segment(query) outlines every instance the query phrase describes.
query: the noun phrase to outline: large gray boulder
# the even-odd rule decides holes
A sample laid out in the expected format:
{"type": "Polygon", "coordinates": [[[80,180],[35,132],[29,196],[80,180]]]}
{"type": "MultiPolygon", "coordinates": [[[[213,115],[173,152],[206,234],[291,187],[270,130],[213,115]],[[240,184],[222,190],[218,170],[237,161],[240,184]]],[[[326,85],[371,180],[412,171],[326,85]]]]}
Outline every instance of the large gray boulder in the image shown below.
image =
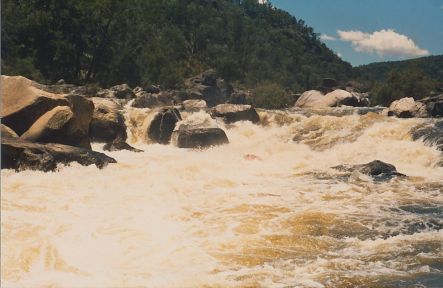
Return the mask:
{"type": "Polygon", "coordinates": [[[195,128],[183,127],[173,132],[172,137],[172,142],[174,146],[181,148],[207,148],[213,146],[221,145],[230,143],[225,133],[222,129],[218,128],[195,128]]]}
{"type": "Polygon", "coordinates": [[[304,108],[311,108],[316,107],[315,102],[320,100],[324,97],[323,93],[317,90],[310,90],[303,93],[302,94],[298,99],[295,104],[295,107],[304,108]]]}
{"type": "Polygon", "coordinates": [[[250,121],[253,123],[258,123],[260,120],[259,116],[256,110],[250,105],[225,104],[220,104],[213,108],[211,112],[212,116],[217,117],[222,117],[225,123],[233,123],[239,121],[250,121]]]}
{"type": "Polygon", "coordinates": [[[414,117],[423,118],[428,117],[426,105],[420,102],[416,102],[412,97],[407,97],[396,101],[392,102],[389,107],[388,114],[390,116],[395,116],[399,118],[410,118],[414,117]]]}
{"type": "Polygon", "coordinates": [[[5,76],[1,75],[1,100],[2,102],[0,115],[2,119],[2,123],[9,127],[19,135],[20,135],[30,128],[33,123],[44,114],[49,111],[58,106],[70,106],[69,102],[63,95],[51,93],[40,89],[38,83],[20,76],[5,76]]]}
{"type": "Polygon", "coordinates": [[[121,106],[110,99],[107,99],[96,97],[91,98],[94,104],[94,108],[93,115],[90,125],[90,130],[89,134],[92,141],[99,142],[112,142],[117,139],[120,139],[124,141],[127,139],[126,125],[125,124],[124,118],[120,111],[121,106]]]}
{"type": "Polygon", "coordinates": [[[174,129],[177,122],[182,120],[181,116],[179,112],[176,108],[170,107],[161,108],[153,109],[148,116],[144,121],[142,130],[146,131],[145,138],[146,136],[146,141],[155,143],[166,144],[170,143],[172,133],[174,129]]]}
{"type": "Polygon", "coordinates": [[[19,171],[28,169],[33,170],[50,171],[54,171],[60,163],[66,165],[72,162],[77,162],[85,166],[95,164],[98,168],[102,168],[111,163],[116,163],[115,159],[107,156],[105,154],[86,149],[61,144],[47,143],[49,144],[33,143],[24,141],[20,139],[11,139],[1,138],[1,157],[2,169],[14,169],[19,171]]]}
{"type": "Polygon", "coordinates": [[[67,123],[72,120],[74,114],[68,106],[58,106],[47,112],[43,115],[24,133],[20,137],[22,140],[31,142],[56,143],[60,143],[59,140],[65,140],[63,136],[66,136],[63,130],[66,130],[67,123]],[[59,135],[62,139],[58,139],[59,135]]]}

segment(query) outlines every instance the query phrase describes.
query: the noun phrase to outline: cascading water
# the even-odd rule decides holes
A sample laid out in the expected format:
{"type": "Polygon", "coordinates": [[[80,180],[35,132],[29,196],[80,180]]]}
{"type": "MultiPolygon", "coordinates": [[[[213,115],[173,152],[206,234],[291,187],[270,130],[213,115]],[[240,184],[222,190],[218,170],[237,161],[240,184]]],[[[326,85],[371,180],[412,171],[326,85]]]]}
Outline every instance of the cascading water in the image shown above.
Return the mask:
{"type": "MultiPolygon", "coordinates": [[[[261,126],[244,121],[229,125],[213,122],[204,111],[185,116],[189,123],[204,122],[208,125],[220,125],[226,132],[231,144],[204,150],[188,150],[163,145],[143,143],[143,131],[134,124],[143,120],[143,110],[126,112],[131,144],[145,151],[141,154],[125,151],[107,153],[119,162],[100,170],[93,166],[84,167],[74,164],[52,173],[2,170],[1,223],[2,256],[1,260],[2,286],[7,287],[439,287],[443,281],[443,168],[437,165],[442,156],[435,147],[429,147],[420,141],[413,141],[409,133],[411,128],[433,120],[388,118],[377,114],[337,116],[303,115],[296,112],[261,111],[261,126]],[[348,177],[330,167],[343,164],[363,164],[378,159],[395,165],[398,171],[408,176],[379,182],[355,171],[348,177]]],[[[94,149],[100,151],[101,145],[95,144],[94,149]]]]}

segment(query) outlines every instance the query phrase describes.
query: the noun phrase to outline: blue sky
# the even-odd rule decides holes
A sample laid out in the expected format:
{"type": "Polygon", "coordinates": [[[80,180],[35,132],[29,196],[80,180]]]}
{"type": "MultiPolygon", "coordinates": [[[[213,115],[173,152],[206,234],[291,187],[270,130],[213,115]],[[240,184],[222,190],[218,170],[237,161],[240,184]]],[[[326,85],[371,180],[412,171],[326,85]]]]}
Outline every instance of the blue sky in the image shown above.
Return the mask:
{"type": "Polygon", "coordinates": [[[345,60],[356,66],[373,62],[401,60],[415,58],[430,55],[443,55],[443,0],[271,0],[272,5],[287,11],[299,19],[304,20],[307,25],[313,27],[315,32],[321,34],[323,42],[345,60]]]}

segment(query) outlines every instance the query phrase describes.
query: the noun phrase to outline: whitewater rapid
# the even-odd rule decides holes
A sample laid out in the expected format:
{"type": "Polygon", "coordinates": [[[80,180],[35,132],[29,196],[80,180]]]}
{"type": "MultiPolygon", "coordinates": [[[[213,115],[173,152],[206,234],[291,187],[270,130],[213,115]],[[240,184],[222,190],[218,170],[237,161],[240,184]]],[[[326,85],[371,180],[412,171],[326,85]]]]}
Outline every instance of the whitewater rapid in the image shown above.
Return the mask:
{"type": "MultiPolygon", "coordinates": [[[[375,113],[342,116],[308,115],[287,111],[260,111],[261,125],[244,122],[226,125],[202,112],[183,116],[190,121],[204,122],[208,125],[219,125],[227,134],[230,144],[205,150],[179,149],[170,145],[148,144],[142,141],[143,132],[127,117],[130,144],[145,151],[139,154],[127,151],[104,152],[118,161],[101,170],[93,166],[83,167],[75,163],[51,172],[1,170],[1,274],[2,287],[439,287],[443,280],[443,168],[436,165],[443,157],[436,148],[411,139],[409,129],[434,120],[388,118],[375,113]],[[363,164],[378,159],[392,164],[408,178],[395,178],[387,182],[377,182],[357,172],[348,177],[330,167],[345,164],[363,164]]],[[[93,144],[94,150],[101,151],[102,144],[93,144]]]]}

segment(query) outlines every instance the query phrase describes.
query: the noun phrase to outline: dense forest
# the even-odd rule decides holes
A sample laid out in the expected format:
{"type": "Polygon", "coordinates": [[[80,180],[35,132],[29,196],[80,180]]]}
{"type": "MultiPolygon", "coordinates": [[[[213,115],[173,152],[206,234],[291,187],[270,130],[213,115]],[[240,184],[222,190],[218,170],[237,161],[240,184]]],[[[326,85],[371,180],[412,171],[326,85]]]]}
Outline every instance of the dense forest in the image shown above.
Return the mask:
{"type": "Polygon", "coordinates": [[[256,0],[157,0],[153,1],[137,0],[128,1],[108,0],[3,0],[2,5],[2,70],[4,74],[22,74],[40,81],[53,82],[62,78],[71,83],[96,83],[104,87],[125,82],[132,86],[156,83],[170,88],[186,77],[197,74],[209,68],[215,68],[223,78],[251,88],[265,80],[295,91],[313,88],[322,77],[332,76],[340,80],[348,78],[351,74],[352,67],[338,57],[322,43],[312,29],[283,10],[275,9],[269,4],[259,5],[256,0]]]}
{"type": "Polygon", "coordinates": [[[374,93],[374,104],[385,104],[401,95],[415,91],[413,97],[421,97],[435,89],[442,80],[442,57],[438,58],[440,63],[431,60],[425,65],[408,65],[407,69],[400,65],[386,64],[370,65],[353,69],[350,64],[342,60],[319,40],[318,35],[300,19],[272,6],[271,3],[259,4],[257,0],[135,0],[129,1],[104,0],[2,0],[1,5],[2,12],[1,61],[2,75],[22,75],[43,83],[53,83],[60,79],[73,84],[108,86],[127,82],[131,87],[158,84],[165,88],[174,88],[186,78],[211,68],[215,69],[221,77],[229,81],[238,88],[255,89],[261,103],[272,103],[279,96],[283,107],[291,98],[287,95],[316,88],[323,77],[336,78],[342,85],[350,80],[356,80],[362,89],[374,93]],[[420,82],[412,88],[399,87],[406,81],[420,82]],[[401,72],[413,68],[413,73],[401,72]]]}

